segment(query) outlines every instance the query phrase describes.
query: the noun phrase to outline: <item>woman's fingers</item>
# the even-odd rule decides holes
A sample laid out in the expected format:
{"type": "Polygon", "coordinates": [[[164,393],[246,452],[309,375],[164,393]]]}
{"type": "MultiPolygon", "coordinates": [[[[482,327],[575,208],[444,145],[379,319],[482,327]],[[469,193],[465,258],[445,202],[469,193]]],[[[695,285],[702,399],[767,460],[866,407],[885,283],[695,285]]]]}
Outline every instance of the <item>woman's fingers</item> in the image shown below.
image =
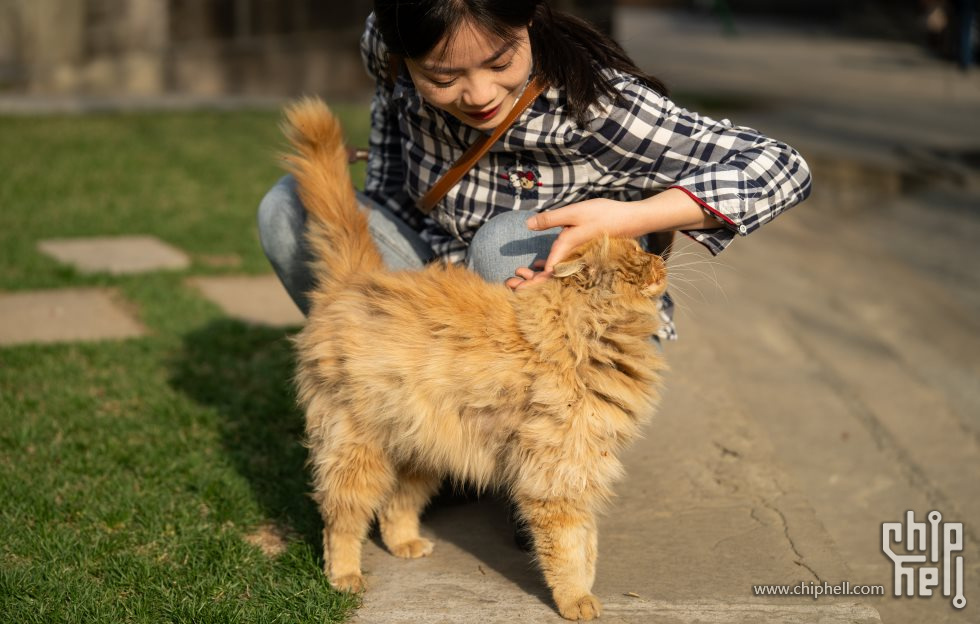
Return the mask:
{"type": "Polygon", "coordinates": [[[515,289],[522,289],[530,286],[534,286],[542,283],[550,279],[551,276],[552,275],[544,272],[539,272],[534,275],[531,279],[524,280],[524,282],[518,285],[515,289]]]}
{"type": "Polygon", "coordinates": [[[512,290],[516,290],[524,285],[535,277],[536,272],[529,268],[523,267],[516,269],[514,277],[509,278],[503,283],[512,290]]]}
{"type": "Polygon", "coordinates": [[[559,263],[574,249],[581,244],[588,241],[591,237],[588,232],[583,231],[584,228],[566,228],[559,235],[553,244],[545,263],[545,271],[550,273],[554,271],[555,265],[559,263]]]}
{"type": "Polygon", "coordinates": [[[578,225],[581,214],[580,204],[570,204],[570,205],[536,214],[527,221],[527,227],[532,230],[544,230],[559,227],[565,227],[578,225]]]}
{"type": "MultiPolygon", "coordinates": [[[[536,271],[522,266],[515,271],[516,276],[507,279],[504,283],[507,287],[515,291],[533,285],[539,284],[551,278],[551,273],[543,271],[536,271]]],[[[536,261],[535,265],[539,264],[544,261],[536,261]]]]}
{"type": "Polygon", "coordinates": [[[515,273],[518,277],[525,279],[531,279],[534,277],[535,271],[529,268],[521,267],[516,270],[515,273]]]}

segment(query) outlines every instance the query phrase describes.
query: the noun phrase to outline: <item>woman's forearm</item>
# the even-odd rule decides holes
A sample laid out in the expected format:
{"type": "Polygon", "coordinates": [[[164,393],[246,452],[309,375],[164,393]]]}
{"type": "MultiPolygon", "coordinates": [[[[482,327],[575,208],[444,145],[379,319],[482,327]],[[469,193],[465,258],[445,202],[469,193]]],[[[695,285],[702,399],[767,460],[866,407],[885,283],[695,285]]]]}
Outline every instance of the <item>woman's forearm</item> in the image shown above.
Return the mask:
{"type": "Polygon", "coordinates": [[[684,230],[700,230],[715,229],[723,227],[722,222],[705,212],[698,203],[682,190],[676,188],[672,188],[642,200],[631,202],[636,208],[643,208],[637,212],[638,225],[642,230],[642,234],[657,232],[684,230]]]}
{"type": "Polygon", "coordinates": [[[596,198],[537,214],[528,219],[527,224],[530,230],[547,230],[553,228],[562,228],[545,263],[545,271],[549,272],[577,246],[604,234],[620,237],[637,237],[652,233],[679,230],[709,230],[724,227],[721,222],[705,214],[698,202],[684,191],[674,188],[642,200],[634,201],[618,201],[605,198],[596,198]]]}

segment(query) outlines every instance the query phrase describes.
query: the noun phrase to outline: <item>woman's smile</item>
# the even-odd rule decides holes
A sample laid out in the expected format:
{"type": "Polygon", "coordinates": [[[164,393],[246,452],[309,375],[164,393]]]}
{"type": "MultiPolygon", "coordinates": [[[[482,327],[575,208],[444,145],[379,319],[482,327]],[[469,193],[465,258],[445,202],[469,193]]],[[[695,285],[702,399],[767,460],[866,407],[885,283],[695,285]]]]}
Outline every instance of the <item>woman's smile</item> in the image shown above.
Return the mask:
{"type": "Polygon", "coordinates": [[[473,112],[461,111],[466,115],[473,118],[476,121],[482,123],[490,120],[497,115],[500,110],[500,105],[495,106],[495,107],[481,111],[473,112]]]}
{"type": "Polygon", "coordinates": [[[530,42],[526,28],[516,30],[512,39],[505,40],[483,31],[469,23],[464,23],[452,37],[445,38],[430,52],[420,59],[406,59],[406,65],[418,92],[426,102],[452,115],[467,125],[479,130],[488,131],[497,127],[511,110],[528,81],[532,64],[530,42]]]}

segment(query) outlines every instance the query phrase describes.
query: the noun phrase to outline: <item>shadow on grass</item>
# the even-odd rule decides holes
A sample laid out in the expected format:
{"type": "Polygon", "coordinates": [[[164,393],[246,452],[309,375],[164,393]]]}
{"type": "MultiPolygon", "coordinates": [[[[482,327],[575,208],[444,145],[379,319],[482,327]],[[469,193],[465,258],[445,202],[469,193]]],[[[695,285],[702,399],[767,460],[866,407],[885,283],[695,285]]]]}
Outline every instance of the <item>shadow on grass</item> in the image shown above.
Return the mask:
{"type": "Polygon", "coordinates": [[[296,404],[292,383],[294,360],[288,330],[257,326],[223,318],[184,335],[182,348],[171,360],[170,385],[198,403],[216,409],[223,449],[238,471],[249,483],[266,516],[289,527],[321,555],[320,518],[309,495],[308,473],[305,464],[308,453],[302,443],[304,426],[302,414],[296,404]]]}
{"type": "MultiPolygon", "coordinates": [[[[303,445],[303,414],[296,404],[292,382],[294,358],[288,330],[261,327],[223,318],[184,335],[182,349],[172,358],[170,384],[196,402],[217,410],[224,451],[249,484],[267,517],[290,526],[322,558],[321,519],[309,495],[310,489],[306,449],[303,445]]],[[[549,593],[528,555],[517,548],[505,498],[488,492],[479,497],[470,488],[456,489],[446,482],[426,510],[422,520],[427,531],[469,553],[548,605],[549,593]]],[[[375,526],[370,538],[384,550],[375,526]]]]}

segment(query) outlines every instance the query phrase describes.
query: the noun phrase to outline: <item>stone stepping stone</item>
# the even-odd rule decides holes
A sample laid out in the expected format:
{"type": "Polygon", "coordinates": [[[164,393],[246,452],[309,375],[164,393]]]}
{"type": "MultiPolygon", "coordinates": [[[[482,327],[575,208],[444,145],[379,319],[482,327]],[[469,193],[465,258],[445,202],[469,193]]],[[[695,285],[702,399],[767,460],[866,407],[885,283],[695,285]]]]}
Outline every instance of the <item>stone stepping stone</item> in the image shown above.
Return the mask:
{"type": "Polygon", "coordinates": [[[274,326],[286,326],[303,324],[305,318],[293,302],[275,275],[254,276],[200,277],[191,278],[187,281],[205,297],[215,303],[229,316],[252,323],[274,326]]]}
{"type": "Polygon", "coordinates": [[[38,242],[38,249],[61,262],[72,265],[82,273],[108,273],[117,275],[139,273],[161,270],[177,270],[187,268],[190,264],[190,259],[184,252],[152,236],[115,236],[106,237],[46,239],[38,242]]]}
{"type": "Polygon", "coordinates": [[[128,314],[118,302],[119,298],[114,291],[94,288],[81,288],[7,293],[0,293],[0,345],[10,345],[30,343],[49,343],[71,341],[90,341],[138,337],[146,333],[142,325],[128,314]]]}

